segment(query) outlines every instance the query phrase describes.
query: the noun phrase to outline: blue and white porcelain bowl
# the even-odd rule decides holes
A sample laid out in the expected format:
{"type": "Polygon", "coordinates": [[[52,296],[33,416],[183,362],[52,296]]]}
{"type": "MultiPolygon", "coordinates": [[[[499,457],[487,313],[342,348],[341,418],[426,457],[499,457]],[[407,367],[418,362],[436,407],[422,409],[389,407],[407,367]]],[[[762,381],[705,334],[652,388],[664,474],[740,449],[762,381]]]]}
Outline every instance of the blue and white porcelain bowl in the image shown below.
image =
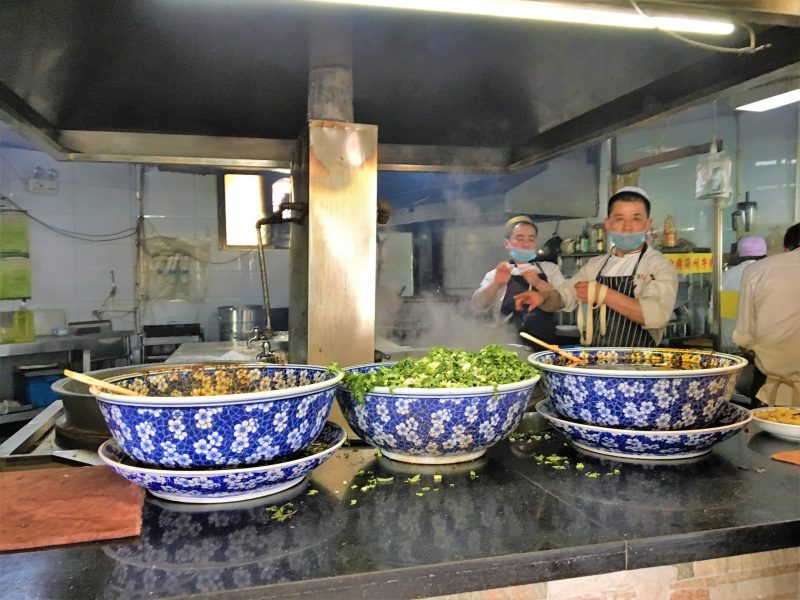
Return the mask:
{"type": "Polygon", "coordinates": [[[177,502],[194,503],[216,503],[241,501],[277,493],[300,483],[306,474],[326,461],[345,441],[346,435],[343,429],[334,423],[327,422],[319,436],[304,450],[284,461],[274,461],[256,466],[198,470],[158,469],[146,466],[127,457],[114,440],[108,440],[101,445],[98,451],[100,458],[113,470],[126,479],[146,489],[154,496],[177,502]]]}
{"type": "MultiPolygon", "coordinates": [[[[491,386],[467,388],[401,388],[375,387],[366,396],[363,402],[356,401],[344,385],[339,387],[337,399],[348,423],[358,435],[372,445],[378,447],[385,456],[398,461],[427,464],[444,464],[473,460],[483,455],[488,448],[509,434],[521,419],[540,375],[519,382],[499,385],[496,390],[491,386]]],[[[387,367],[390,363],[373,363],[347,368],[347,372],[368,372],[387,367]]]]}
{"type": "Polygon", "coordinates": [[[714,424],[722,408],[731,398],[738,375],[747,364],[747,360],[741,357],[716,352],[697,350],[619,348],[582,348],[577,354],[587,362],[582,366],[567,366],[567,360],[554,352],[546,351],[530,355],[527,361],[543,371],[543,385],[547,397],[559,413],[571,420],[602,426],[646,430],[675,430],[694,429],[714,424]]]}
{"type": "Polygon", "coordinates": [[[139,396],[118,395],[91,388],[114,440],[126,455],[149,465],[173,468],[189,468],[251,465],[292,454],[311,443],[321,432],[329,413],[335,391],[344,374],[328,372],[324,367],[296,365],[260,364],[169,365],[144,369],[140,372],[108,379],[113,383],[143,395],[139,396]]]}
{"type": "Polygon", "coordinates": [[[752,420],[752,415],[748,409],[729,403],[723,405],[715,424],[709,427],[684,431],[661,431],[618,429],[583,424],[565,419],[559,415],[550,401],[544,400],[536,404],[536,409],[554,428],[568,436],[574,445],[585,450],[617,457],[654,460],[685,459],[703,455],[709,452],[713,446],[733,436],[745,427],[752,420]]]}

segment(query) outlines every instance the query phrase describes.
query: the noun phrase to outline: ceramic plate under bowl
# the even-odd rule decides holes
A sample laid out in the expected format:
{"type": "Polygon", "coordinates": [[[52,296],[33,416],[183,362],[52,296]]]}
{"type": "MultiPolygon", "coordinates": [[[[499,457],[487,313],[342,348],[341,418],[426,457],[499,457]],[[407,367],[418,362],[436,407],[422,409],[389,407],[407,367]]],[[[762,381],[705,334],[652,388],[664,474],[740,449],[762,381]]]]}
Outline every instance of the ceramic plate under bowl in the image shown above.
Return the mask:
{"type": "Polygon", "coordinates": [[[309,445],[320,433],[330,412],[336,388],[342,376],[317,365],[227,364],[202,364],[141,366],[141,371],[108,378],[111,382],[141,394],[132,396],[113,394],[91,387],[111,435],[126,455],[156,468],[217,468],[251,466],[290,455],[309,445]]]}
{"type": "Polygon", "coordinates": [[[107,440],[98,450],[101,459],[114,471],[128,480],[146,489],[156,497],[177,502],[196,503],[204,504],[247,500],[281,492],[301,482],[306,474],[326,461],[345,441],[346,435],[342,427],[327,421],[321,433],[307,448],[288,458],[255,466],[200,470],[189,470],[153,468],[126,457],[114,440],[107,440]]]}
{"type": "Polygon", "coordinates": [[[559,415],[550,401],[546,400],[538,403],[536,407],[538,411],[554,428],[568,436],[574,445],[585,450],[616,457],[657,460],[687,459],[708,453],[714,445],[735,435],[751,421],[752,415],[748,409],[729,403],[723,406],[715,426],[700,429],[679,431],[660,431],[616,429],[570,421],[559,415]]]}
{"type": "Polygon", "coordinates": [[[722,407],[731,399],[738,374],[747,364],[747,360],[741,357],[712,351],[662,348],[581,348],[576,351],[587,363],[582,366],[568,366],[566,359],[549,350],[530,355],[527,361],[543,371],[543,388],[555,409],[570,420],[598,426],[635,430],[692,430],[716,425],[722,407]]]}
{"type": "MultiPolygon", "coordinates": [[[[800,443],[800,425],[796,425],[785,423],[781,423],[765,419],[761,416],[765,411],[774,410],[773,406],[752,410],[754,423],[762,430],[780,439],[796,443],[800,443]]],[[[799,412],[800,414],[800,409],[790,409],[799,412]]]]}

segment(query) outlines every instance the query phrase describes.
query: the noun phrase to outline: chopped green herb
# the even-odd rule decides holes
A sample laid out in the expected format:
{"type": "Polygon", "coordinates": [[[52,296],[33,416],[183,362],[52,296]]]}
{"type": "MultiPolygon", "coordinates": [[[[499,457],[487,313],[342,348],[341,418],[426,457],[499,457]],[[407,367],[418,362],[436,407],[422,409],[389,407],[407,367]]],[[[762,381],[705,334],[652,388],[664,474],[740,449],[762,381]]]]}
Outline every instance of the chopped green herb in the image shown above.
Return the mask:
{"type": "Polygon", "coordinates": [[[432,489],[428,486],[425,486],[421,488],[421,491],[426,492],[426,491],[430,491],[432,489]]]}
{"type": "Polygon", "coordinates": [[[318,490],[314,489],[312,489],[308,491],[307,495],[312,496],[310,495],[315,495],[319,493],[318,490]]]}
{"type": "Polygon", "coordinates": [[[420,479],[420,474],[413,475],[415,476],[406,479],[406,483],[418,483],[420,479]]]}
{"type": "Polygon", "coordinates": [[[420,497],[424,496],[424,493],[420,492],[416,492],[416,496],[420,496],[420,497]]]}
{"type": "Polygon", "coordinates": [[[433,481],[437,483],[441,482],[442,480],[442,475],[438,474],[435,474],[433,477],[433,481]]]}
{"type": "Polygon", "coordinates": [[[469,472],[469,476],[471,480],[477,479],[479,477],[476,473],[476,472],[472,470],[469,472]]]}
{"type": "Polygon", "coordinates": [[[293,503],[289,502],[279,507],[275,505],[271,506],[266,509],[271,514],[270,519],[282,522],[293,516],[298,511],[294,508],[293,503]]]}
{"type": "Polygon", "coordinates": [[[585,467],[584,463],[580,462],[576,464],[575,467],[578,470],[583,470],[585,467]]]}
{"type": "Polygon", "coordinates": [[[375,480],[378,484],[387,484],[393,482],[394,478],[395,477],[392,476],[388,477],[376,477],[375,480]]]}
{"type": "Polygon", "coordinates": [[[449,486],[450,487],[452,488],[456,486],[455,485],[454,483],[450,483],[449,486]]]}
{"type": "Polygon", "coordinates": [[[596,478],[600,477],[600,474],[596,472],[589,472],[585,474],[586,477],[591,478],[596,478]]]}
{"type": "Polygon", "coordinates": [[[357,499],[351,499],[350,502],[350,506],[353,506],[357,504],[357,499]]]}
{"type": "Polygon", "coordinates": [[[538,370],[521,360],[516,353],[493,343],[476,352],[438,347],[432,348],[426,356],[419,358],[407,358],[399,361],[393,365],[381,368],[369,373],[346,373],[341,385],[350,390],[354,398],[362,403],[367,395],[374,387],[387,387],[391,390],[398,387],[425,388],[452,388],[492,386],[496,389],[498,385],[518,382],[538,375],[538,370]]]}

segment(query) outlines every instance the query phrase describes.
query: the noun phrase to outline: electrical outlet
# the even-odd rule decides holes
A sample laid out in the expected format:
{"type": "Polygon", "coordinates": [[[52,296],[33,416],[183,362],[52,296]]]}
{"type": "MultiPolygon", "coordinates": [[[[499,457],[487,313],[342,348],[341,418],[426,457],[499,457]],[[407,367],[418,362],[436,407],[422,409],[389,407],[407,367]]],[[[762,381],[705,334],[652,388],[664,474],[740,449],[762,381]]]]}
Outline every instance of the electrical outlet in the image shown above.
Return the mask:
{"type": "Polygon", "coordinates": [[[33,193],[48,194],[56,195],[58,191],[58,182],[54,180],[35,178],[28,179],[28,191],[33,193]]]}

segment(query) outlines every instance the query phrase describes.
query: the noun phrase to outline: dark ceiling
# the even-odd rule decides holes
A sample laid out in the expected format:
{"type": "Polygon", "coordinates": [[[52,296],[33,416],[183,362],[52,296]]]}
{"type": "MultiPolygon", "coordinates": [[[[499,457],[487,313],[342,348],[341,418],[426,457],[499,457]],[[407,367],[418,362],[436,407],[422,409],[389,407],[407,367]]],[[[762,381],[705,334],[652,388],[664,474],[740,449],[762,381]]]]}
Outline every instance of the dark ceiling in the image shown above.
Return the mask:
{"type": "MultiPolygon", "coordinates": [[[[769,2],[737,3],[763,7],[748,14],[756,24],[759,44],[772,44],[763,51],[743,56],[702,51],[658,32],[574,26],[342,7],[328,7],[302,2],[125,0],[5,0],[0,3],[0,116],[26,137],[34,137],[63,159],[222,164],[231,156],[264,167],[267,160],[285,161],[290,143],[299,137],[307,118],[309,22],[323,14],[346,21],[352,29],[354,121],[378,125],[382,166],[508,170],[534,164],[570,149],[595,142],[616,129],[707,99],[713,95],[800,61],[800,18],[763,9],[769,2]],[[206,137],[174,138],[178,135],[271,140],[269,145],[256,149],[228,142],[225,156],[206,137]],[[448,150],[453,148],[491,149],[495,154],[477,156],[448,150]],[[91,132],[110,132],[118,138],[117,145],[99,141],[91,132]],[[126,134],[160,134],[146,144],[126,134]]],[[[718,43],[734,46],[746,43],[742,29],[737,35],[718,43]]],[[[695,6],[721,4],[711,1],[687,3],[695,6]]],[[[640,3],[644,5],[677,5],[673,2],[640,3]]]]}

